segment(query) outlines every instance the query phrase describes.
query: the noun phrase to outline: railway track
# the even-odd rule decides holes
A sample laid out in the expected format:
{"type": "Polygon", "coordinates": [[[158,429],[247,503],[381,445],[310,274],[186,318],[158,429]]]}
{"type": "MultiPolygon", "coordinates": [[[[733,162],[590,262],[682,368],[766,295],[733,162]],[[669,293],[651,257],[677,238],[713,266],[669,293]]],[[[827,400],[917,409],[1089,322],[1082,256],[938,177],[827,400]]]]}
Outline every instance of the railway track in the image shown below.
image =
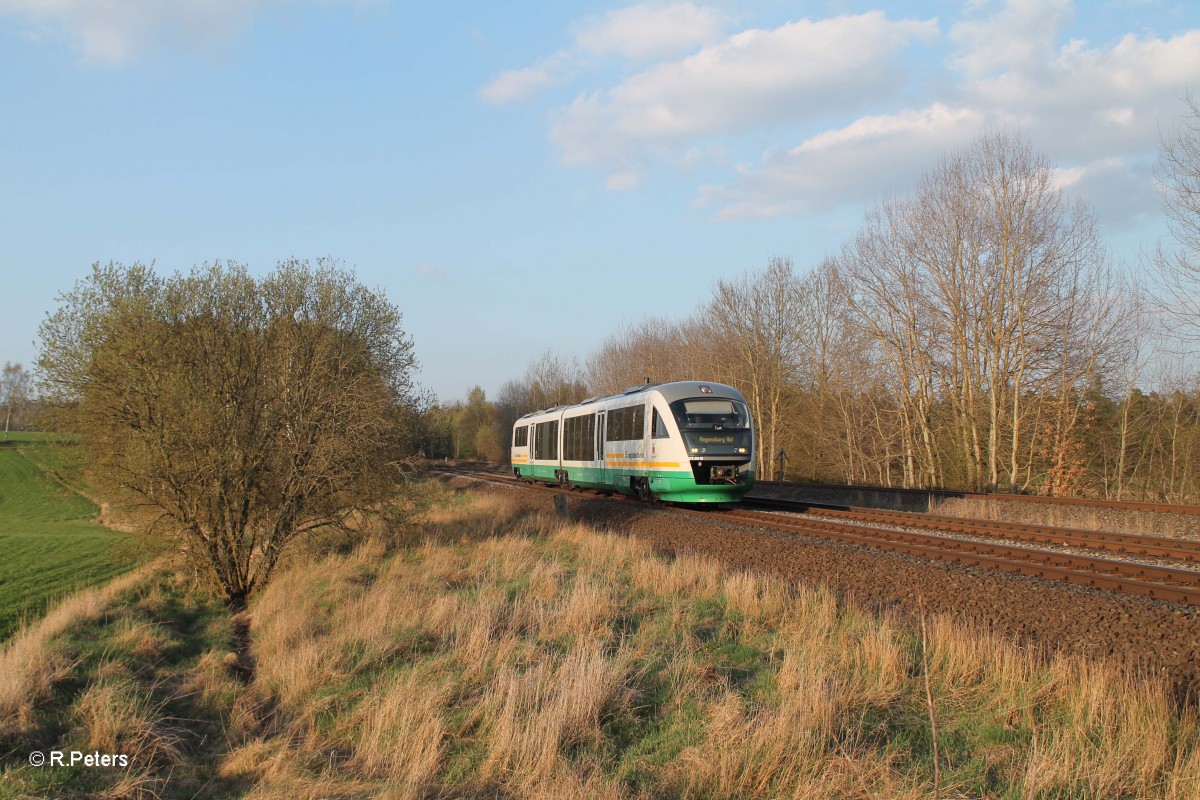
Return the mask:
{"type": "Polygon", "coordinates": [[[1200,571],[1145,564],[1139,562],[1019,546],[1002,542],[989,542],[943,535],[825,520],[788,517],[765,512],[738,509],[715,514],[735,522],[750,522],[757,526],[808,535],[946,562],[989,568],[994,570],[1191,605],[1200,605],[1200,571]]]}
{"type": "Polygon", "coordinates": [[[1174,504],[1138,501],[1115,501],[1089,498],[1059,497],[994,493],[996,494],[973,494],[968,497],[989,498],[1006,502],[1016,502],[1098,508],[1112,510],[1135,511],[1189,515],[1200,515],[1200,505],[1174,504]]]}
{"type": "MultiPolygon", "coordinates": [[[[674,513],[822,539],[945,562],[971,566],[1165,601],[1200,606],[1200,571],[1087,554],[1030,547],[1002,541],[980,541],[979,537],[1003,538],[1116,552],[1126,556],[1152,556],[1190,562],[1200,561],[1200,544],[1160,538],[1037,526],[910,513],[854,509],[848,511],[822,508],[819,513],[840,519],[822,519],[776,513],[781,510],[794,512],[811,504],[769,501],[775,512],[743,508],[704,510],[664,507],[674,513]],[[911,528],[953,532],[976,538],[915,531],[911,528]]],[[[523,485],[504,474],[459,468],[453,471],[503,485],[523,485]]],[[[538,486],[546,491],[564,493],[569,490],[538,486]]],[[[750,502],[762,504],[761,498],[750,502]]]]}
{"type": "Polygon", "coordinates": [[[1162,558],[1188,562],[1200,562],[1200,541],[1173,539],[1164,537],[1096,531],[952,516],[860,508],[844,509],[796,501],[768,498],[745,498],[744,507],[804,513],[816,509],[822,516],[875,524],[954,532],[972,535],[991,536],[1068,547],[1077,547],[1114,552],[1126,555],[1162,558]]]}
{"type": "Polygon", "coordinates": [[[1050,496],[1004,493],[985,493],[939,489],[920,489],[847,484],[837,484],[794,482],[759,481],[760,485],[794,489],[808,488],[823,491],[852,491],[875,492],[898,495],[911,495],[935,497],[944,499],[961,498],[1040,505],[1050,505],[1123,511],[1137,511],[1190,516],[1200,516],[1200,505],[1188,504],[1177,504],[1142,501],[1120,501],[1091,498],[1050,496]]]}

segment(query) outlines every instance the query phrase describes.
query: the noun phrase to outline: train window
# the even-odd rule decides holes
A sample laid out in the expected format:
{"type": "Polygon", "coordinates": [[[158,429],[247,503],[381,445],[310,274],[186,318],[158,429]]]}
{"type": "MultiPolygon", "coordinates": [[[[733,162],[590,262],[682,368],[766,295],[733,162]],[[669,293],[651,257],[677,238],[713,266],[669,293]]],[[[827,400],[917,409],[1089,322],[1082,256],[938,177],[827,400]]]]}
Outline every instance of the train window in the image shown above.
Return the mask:
{"type": "Polygon", "coordinates": [[[606,436],[606,441],[626,441],[643,439],[645,435],[645,405],[637,405],[608,411],[608,418],[606,436]]]}
{"type": "Polygon", "coordinates": [[[558,460],[558,421],[539,423],[535,426],[534,445],[534,460],[558,460]]]}
{"type": "Polygon", "coordinates": [[[671,438],[664,420],[656,407],[653,411],[652,434],[652,438],[657,439],[662,439],[671,438]]]}
{"type": "Polygon", "coordinates": [[[514,432],[513,445],[515,447],[524,447],[528,445],[529,426],[524,425],[515,428],[514,432]]]}
{"type": "Polygon", "coordinates": [[[606,431],[605,436],[607,441],[620,441],[622,437],[624,415],[622,410],[610,410],[607,416],[606,431]]]}
{"type": "Polygon", "coordinates": [[[619,441],[623,439],[624,419],[624,409],[619,410],[610,410],[607,415],[606,432],[606,441],[619,441]]]}
{"type": "Polygon", "coordinates": [[[749,413],[745,404],[737,400],[713,398],[693,399],[674,401],[670,406],[677,423],[681,430],[711,430],[715,429],[734,430],[744,430],[750,427],[749,413]]]}
{"type": "Polygon", "coordinates": [[[595,422],[596,418],[594,414],[563,419],[563,461],[595,461],[595,422]]]}

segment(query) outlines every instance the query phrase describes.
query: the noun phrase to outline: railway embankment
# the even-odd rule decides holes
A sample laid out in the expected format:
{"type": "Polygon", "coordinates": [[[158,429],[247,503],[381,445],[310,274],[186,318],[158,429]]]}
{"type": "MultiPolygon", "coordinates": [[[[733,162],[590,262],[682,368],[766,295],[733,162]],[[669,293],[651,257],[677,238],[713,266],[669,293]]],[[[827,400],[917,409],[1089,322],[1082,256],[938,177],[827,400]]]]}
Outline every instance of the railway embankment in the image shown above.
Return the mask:
{"type": "Polygon", "coordinates": [[[421,513],[351,548],[291,561],[246,614],[256,667],[248,682],[229,667],[230,620],[202,594],[164,573],[79,627],[54,636],[45,649],[69,667],[38,685],[46,694],[0,714],[0,770],[19,796],[294,797],[507,797],[600,800],[813,797],[1055,797],[1190,800],[1200,779],[1200,720],[1189,706],[1175,704],[1163,681],[1138,679],[1116,664],[1061,653],[1048,659],[1003,635],[973,629],[932,608],[934,594],[913,620],[898,606],[873,610],[845,594],[788,577],[782,551],[734,526],[682,520],[654,507],[456,478],[421,513]],[[130,755],[127,767],[92,770],[33,766],[29,753],[86,746],[130,755]],[[739,567],[720,541],[769,558],[739,567]]]}
{"type": "Polygon", "coordinates": [[[596,497],[588,493],[552,494],[514,485],[496,491],[521,492],[521,502],[532,508],[554,510],[556,500],[570,518],[649,542],[658,552],[676,555],[698,554],[714,558],[731,567],[776,575],[798,586],[826,588],[862,606],[879,612],[900,613],[913,620],[923,612],[943,615],[968,628],[1006,638],[1045,657],[1077,657],[1104,662],[1143,675],[1167,678],[1181,697],[1200,693],[1200,608],[950,563],[942,563],[877,549],[731,523],[672,513],[671,509],[596,497]]]}

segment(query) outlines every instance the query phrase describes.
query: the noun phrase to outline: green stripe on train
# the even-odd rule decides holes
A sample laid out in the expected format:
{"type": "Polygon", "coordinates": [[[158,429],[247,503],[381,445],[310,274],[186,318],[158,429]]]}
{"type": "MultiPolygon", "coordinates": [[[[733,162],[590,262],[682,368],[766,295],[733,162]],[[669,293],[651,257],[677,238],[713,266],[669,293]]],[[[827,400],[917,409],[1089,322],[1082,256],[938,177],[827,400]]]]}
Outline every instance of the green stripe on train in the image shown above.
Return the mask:
{"type": "MultiPolygon", "coordinates": [[[[601,469],[565,466],[571,483],[582,487],[614,491],[630,495],[634,494],[630,479],[634,477],[650,477],[650,490],[664,501],[697,503],[737,501],[754,485],[752,479],[742,484],[727,485],[723,484],[700,485],[695,482],[694,475],[689,471],[678,471],[625,468],[601,469]]],[[[560,468],[555,465],[525,465],[514,465],[524,478],[552,483],[558,483],[556,473],[560,468]]]]}

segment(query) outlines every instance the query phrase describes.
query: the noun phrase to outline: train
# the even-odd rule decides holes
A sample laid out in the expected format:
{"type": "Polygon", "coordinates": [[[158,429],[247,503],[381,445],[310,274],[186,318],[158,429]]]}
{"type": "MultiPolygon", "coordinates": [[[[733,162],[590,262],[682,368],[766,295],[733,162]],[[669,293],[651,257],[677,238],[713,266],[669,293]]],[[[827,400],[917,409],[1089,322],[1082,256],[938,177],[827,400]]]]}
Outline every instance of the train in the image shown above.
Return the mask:
{"type": "Polygon", "coordinates": [[[631,387],[620,394],[589,398],[579,403],[529,413],[514,422],[511,443],[511,466],[516,479],[634,496],[644,500],[691,504],[731,503],[739,501],[755,482],[755,431],[745,398],[734,387],[712,382],[680,381],[631,387]]]}

